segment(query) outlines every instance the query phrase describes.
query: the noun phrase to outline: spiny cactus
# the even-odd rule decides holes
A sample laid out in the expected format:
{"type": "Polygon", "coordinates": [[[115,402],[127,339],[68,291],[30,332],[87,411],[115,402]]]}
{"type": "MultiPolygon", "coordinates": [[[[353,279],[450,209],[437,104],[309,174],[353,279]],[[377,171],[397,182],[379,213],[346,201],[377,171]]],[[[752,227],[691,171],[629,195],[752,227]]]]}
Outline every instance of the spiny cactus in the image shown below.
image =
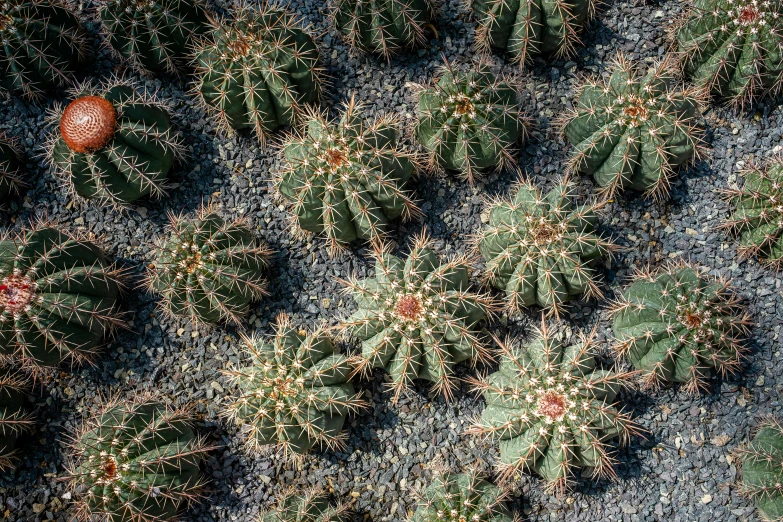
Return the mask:
{"type": "Polygon", "coordinates": [[[331,5],[333,22],[350,46],[367,52],[380,54],[387,59],[402,48],[423,44],[425,40],[424,32],[433,15],[433,10],[429,0],[331,0],[331,5]]]}
{"type": "Polygon", "coordinates": [[[139,92],[132,83],[116,79],[99,86],[85,84],[71,91],[73,99],[64,109],[56,107],[49,116],[59,127],[50,136],[47,148],[49,160],[72,193],[87,199],[95,199],[104,204],[123,206],[147,195],[159,197],[165,193],[165,182],[173,163],[181,154],[180,142],[170,124],[169,116],[164,105],[153,97],[139,92]]]}
{"type": "Polygon", "coordinates": [[[702,111],[703,90],[696,88],[679,88],[674,85],[675,76],[669,61],[657,62],[645,75],[629,60],[620,55],[617,59],[608,81],[588,81],[580,87],[578,105],[561,121],[564,136],[575,146],[568,166],[572,171],[591,173],[606,198],[613,197],[618,190],[631,189],[644,192],[658,200],[668,196],[671,181],[677,167],[699,156],[702,148],[702,131],[697,121],[702,111]]]}
{"type": "Polygon", "coordinates": [[[98,345],[105,336],[122,323],[118,318],[117,301],[120,288],[120,273],[107,262],[101,250],[93,243],[67,234],[49,226],[41,226],[25,230],[18,234],[5,234],[0,241],[0,360],[11,360],[33,369],[43,366],[53,366],[66,360],[72,364],[93,359],[98,345]]]}
{"type": "Polygon", "coordinates": [[[487,52],[492,48],[504,49],[521,65],[531,61],[537,55],[554,55],[558,57],[570,55],[580,42],[579,34],[594,13],[596,1],[592,0],[471,0],[472,9],[477,20],[476,45],[479,50],[487,52]]]}
{"type": "Polygon", "coordinates": [[[743,106],[763,94],[777,94],[783,81],[783,7],[779,0],[694,0],[692,6],[673,30],[681,60],[681,66],[685,75],[717,97],[730,99],[735,105],[743,106]]]}
{"type": "Polygon", "coordinates": [[[27,410],[25,403],[25,396],[28,388],[25,379],[19,374],[4,372],[0,377],[0,473],[14,466],[17,442],[23,435],[32,431],[34,424],[33,416],[27,410]]]}
{"type": "Polygon", "coordinates": [[[487,360],[489,355],[479,339],[476,324],[496,307],[489,296],[469,292],[470,263],[462,256],[443,263],[425,234],[416,238],[407,260],[403,260],[384,250],[375,250],[375,277],[361,280],[341,281],[346,285],[345,292],[353,296],[359,309],[340,326],[348,335],[362,342],[357,370],[366,374],[373,368],[383,368],[391,375],[394,403],[414,379],[423,379],[434,383],[434,392],[450,399],[457,385],[452,374],[455,365],[463,361],[487,360]]]}
{"type": "Polygon", "coordinates": [[[85,58],[87,51],[87,39],[69,5],[57,0],[3,0],[0,4],[0,45],[0,88],[19,93],[28,98],[42,98],[45,91],[72,83],[77,67],[85,58]]]}
{"type": "Polygon", "coordinates": [[[18,150],[12,142],[6,139],[0,133],[0,208],[8,201],[10,196],[17,193],[20,187],[24,185],[21,174],[22,162],[18,150]]]}
{"type": "Polygon", "coordinates": [[[236,8],[232,21],[220,20],[214,23],[209,37],[198,44],[195,52],[198,78],[196,89],[208,113],[215,118],[218,126],[225,132],[248,128],[253,130],[262,143],[269,133],[281,126],[294,124],[302,114],[304,104],[316,102],[320,95],[320,74],[318,49],[309,33],[298,25],[293,16],[283,10],[267,6],[257,9],[243,3],[236,8]]]}
{"type": "Polygon", "coordinates": [[[310,333],[295,330],[286,314],[277,318],[275,335],[272,339],[246,338],[245,343],[250,360],[247,366],[227,372],[240,390],[224,414],[246,433],[248,447],[254,452],[265,446],[276,446],[287,455],[304,453],[319,444],[336,447],[341,441],[341,431],[348,414],[364,406],[349,380],[352,370],[349,360],[337,351],[334,343],[322,329],[310,333]]]}
{"type": "Polygon", "coordinates": [[[507,341],[499,344],[502,352],[499,370],[485,378],[474,379],[473,383],[486,399],[486,408],[469,432],[475,434],[499,439],[501,468],[506,479],[521,469],[534,471],[547,481],[550,490],[562,493],[576,467],[592,468],[593,477],[614,476],[613,463],[609,441],[618,437],[622,445],[638,432],[638,427],[616,402],[617,393],[626,385],[632,374],[599,368],[594,357],[596,352],[593,334],[588,337],[582,336],[577,344],[568,345],[565,333],[551,333],[543,323],[535,340],[523,346],[507,341]]]}
{"type": "Polygon", "coordinates": [[[256,239],[251,229],[241,220],[228,222],[219,216],[214,209],[208,207],[200,210],[196,220],[189,220],[182,216],[170,216],[168,235],[158,246],[157,256],[148,273],[147,285],[150,290],[159,294],[161,298],[160,306],[169,316],[183,316],[195,321],[210,323],[226,320],[236,323],[247,313],[250,303],[266,294],[264,272],[271,251],[256,239]]]}
{"type": "Polygon", "coordinates": [[[783,521],[783,425],[777,420],[773,418],[767,418],[761,423],[756,434],[750,442],[744,446],[739,448],[736,453],[741,463],[741,472],[742,480],[741,491],[753,500],[764,520],[775,522],[783,521]]]}
{"type": "Polygon", "coordinates": [[[333,507],[324,493],[311,489],[300,495],[288,493],[270,510],[264,513],[258,518],[256,522],[347,522],[350,518],[348,514],[349,508],[348,504],[341,503],[333,507]]]}
{"type": "Polygon", "coordinates": [[[430,168],[456,170],[472,182],[480,170],[495,167],[501,168],[514,163],[513,151],[518,141],[524,134],[524,123],[517,102],[517,93],[510,83],[496,77],[483,62],[466,72],[457,71],[447,63],[436,83],[426,87],[416,85],[418,101],[417,107],[416,136],[429,155],[430,168]]]}
{"type": "Polygon", "coordinates": [[[98,4],[98,14],[106,40],[114,52],[121,57],[128,60],[134,68],[144,71],[177,73],[189,62],[189,56],[195,38],[205,33],[208,27],[204,8],[200,0],[101,0],[98,4]]]}
{"type": "Polygon", "coordinates": [[[200,476],[199,464],[210,449],[192,428],[193,416],[189,411],[169,406],[146,396],[128,401],[117,397],[98,405],[72,436],[69,444],[71,453],[67,469],[69,484],[76,498],[76,518],[80,520],[93,520],[147,522],[175,520],[179,508],[198,498],[205,482],[200,476]]]}
{"type": "Polygon", "coordinates": [[[710,374],[715,370],[723,376],[739,371],[744,351],[743,340],[747,336],[750,322],[748,315],[742,311],[739,299],[734,295],[728,282],[700,275],[697,268],[682,264],[672,264],[656,272],[639,272],[633,282],[622,294],[612,311],[614,318],[614,333],[619,343],[617,349],[621,355],[627,355],[633,366],[642,371],[648,386],[655,386],[668,382],[684,383],[687,391],[697,393],[706,388],[710,374]]]}
{"type": "Polygon", "coordinates": [[[485,480],[474,469],[461,474],[445,473],[437,475],[433,481],[426,489],[420,499],[414,515],[410,518],[410,522],[434,522],[438,521],[461,522],[514,522],[514,518],[506,505],[507,491],[485,480]]]}
{"type": "Polygon", "coordinates": [[[508,308],[514,312],[534,304],[547,309],[554,315],[559,315],[563,304],[582,295],[597,296],[601,294],[595,282],[596,275],[592,265],[598,259],[609,254],[615,248],[612,243],[602,239],[596,234],[598,205],[574,206],[573,186],[567,181],[563,181],[544,196],[532,183],[519,182],[511,199],[496,199],[489,202],[489,224],[475,239],[478,250],[486,261],[486,278],[490,285],[506,292],[508,308]]]}
{"type": "Polygon", "coordinates": [[[280,193],[292,203],[292,210],[297,228],[309,232],[325,234],[333,251],[345,244],[358,238],[369,240],[379,245],[390,221],[401,216],[405,219],[420,212],[404,185],[417,169],[417,159],[397,143],[396,119],[384,117],[369,125],[363,124],[361,110],[351,99],[338,123],[334,124],[322,113],[310,111],[306,120],[306,130],[303,134],[291,136],[283,145],[282,150],[288,166],[278,180],[277,187],[280,193]]]}

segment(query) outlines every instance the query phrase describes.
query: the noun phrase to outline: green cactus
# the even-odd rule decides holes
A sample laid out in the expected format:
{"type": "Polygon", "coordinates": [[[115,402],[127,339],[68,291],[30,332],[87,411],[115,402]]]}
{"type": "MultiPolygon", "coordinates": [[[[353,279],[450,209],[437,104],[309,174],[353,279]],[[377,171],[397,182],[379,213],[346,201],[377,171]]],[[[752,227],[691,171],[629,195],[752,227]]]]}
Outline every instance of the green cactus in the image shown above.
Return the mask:
{"type": "Polygon", "coordinates": [[[685,383],[686,390],[694,394],[706,389],[711,372],[716,371],[723,376],[739,371],[744,350],[743,342],[749,330],[749,316],[743,312],[738,298],[734,295],[728,282],[700,275],[697,268],[686,265],[670,265],[656,272],[640,272],[632,283],[622,294],[612,311],[614,318],[614,334],[618,341],[617,351],[622,355],[627,355],[632,365],[643,373],[647,384],[654,387],[667,382],[685,383]]]}
{"type": "Polygon", "coordinates": [[[22,161],[19,152],[13,143],[0,135],[0,208],[4,205],[12,195],[18,193],[20,187],[25,185],[21,177],[22,161]]]}
{"type": "Polygon", "coordinates": [[[299,496],[291,493],[286,494],[272,509],[265,512],[255,522],[347,522],[350,518],[347,513],[350,507],[346,504],[330,505],[328,499],[324,494],[314,490],[309,490],[299,496]]]}
{"type": "Polygon", "coordinates": [[[558,316],[564,303],[582,296],[599,296],[600,292],[595,281],[594,262],[614,250],[613,244],[600,238],[596,233],[598,204],[575,207],[571,183],[564,181],[543,196],[532,183],[519,182],[511,199],[495,199],[489,203],[489,224],[476,238],[477,248],[486,262],[486,279],[494,287],[506,292],[509,311],[518,312],[521,308],[536,304],[558,316]]]}
{"type": "Polygon", "coordinates": [[[363,124],[360,108],[351,99],[338,123],[330,123],[325,114],[311,111],[306,121],[306,132],[290,137],[283,145],[282,150],[288,166],[278,180],[277,186],[280,194],[292,203],[292,211],[297,228],[304,231],[325,234],[333,251],[358,238],[369,240],[377,245],[381,243],[390,221],[401,216],[405,219],[420,212],[404,187],[417,168],[417,159],[398,144],[395,118],[382,118],[370,125],[363,124]]]}
{"type": "Polygon", "coordinates": [[[214,323],[225,320],[237,323],[248,312],[250,303],[266,294],[264,273],[270,251],[265,245],[257,241],[251,229],[241,220],[227,222],[216,213],[214,209],[208,207],[199,211],[197,219],[189,220],[182,216],[171,216],[167,238],[158,245],[158,254],[148,274],[147,287],[161,296],[160,308],[169,316],[184,316],[195,322],[214,323]]]}
{"type": "Polygon", "coordinates": [[[373,368],[384,368],[391,376],[395,403],[414,379],[423,379],[434,383],[434,392],[450,399],[457,385],[452,375],[454,366],[463,361],[487,360],[488,354],[478,337],[477,323],[496,308],[490,297],[469,292],[469,276],[470,264],[467,258],[461,257],[442,263],[427,237],[423,235],[416,239],[406,261],[381,250],[375,253],[375,277],[361,280],[344,281],[346,293],[354,296],[359,309],[340,326],[348,335],[361,341],[361,352],[358,370],[367,374],[373,368]]]}
{"type": "Polygon", "coordinates": [[[0,4],[0,45],[0,89],[17,92],[28,98],[42,98],[45,92],[72,83],[78,65],[85,59],[87,51],[87,39],[69,4],[55,0],[4,0],[0,4]]]}
{"type": "Polygon", "coordinates": [[[429,155],[430,167],[434,169],[448,169],[458,171],[472,183],[478,171],[493,167],[500,168],[514,164],[513,151],[517,142],[524,134],[523,120],[517,102],[517,93],[510,83],[497,78],[484,63],[477,65],[467,72],[457,71],[447,64],[437,81],[429,87],[418,87],[417,119],[415,131],[418,139],[429,155]]]}
{"type": "Polygon", "coordinates": [[[43,226],[25,230],[16,235],[6,234],[0,240],[0,361],[9,359],[32,369],[56,365],[62,361],[68,361],[72,364],[93,359],[100,341],[122,322],[117,317],[117,305],[120,273],[108,263],[100,249],[93,243],[73,237],[48,226],[43,226]]]}
{"type": "Polygon", "coordinates": [[[459,474],[447,473],[436,476],[433,482],[428,486],[419,500],[417,509],[409,522],[463,522],[514,522],[514,518],[506,505],[507,492],[484,479],[474,470],[459,474]]]}
{"type": "Polygon", "coordinates": [[[19,374],[6,372],[0,375],[0,472],[5,471],[13,467],[15,460],[15,454],[18,440],[34,428],[34,417],[27,411],[25,397],[28,387],[24,378],[19,374]]]}
{"type": "Polygon", "coordinates": [[[225,416],[246,432],[248,448],[254,452],[265,446],[276,446],[287,455],[304,453],[320,443],[334,448],[342,441],[341,431],[348,414],[364,406],[348,379],[353,371],[349,360],[337,351],[334,343],[324,331],[319,329],[311,333],[294,329],[286,315],[280,315],[277,320],[275,337],[271,339],[251,338],[244,340],[250,360],[247,366],[228,372],[239,391],[233,402],[226,407],[225,416]]]}
{"type": "Polygon", "coordinates": [[[175,520],[178,509],[198,497],[205,481],[200,477],[199,466],[206,452],[211,450],[193,430],[191,413],[183,409],[176,409],[148,397],[141,397],[130,401],[115,398],[100,404],[73,435],[70,445],[70,460],[67,466],[69,485],[76,498],[76,520],[104,520],[108,522],[152,522],[175,520]]]}
{"type": "Polygon", "coordinates": [[[754,500],[755,504],[764,520],[772,522],[780,522],[783,518],[783,425],[776,419],[770,418],[764,420],[760,425],[757,432],[751,441],[736,452],[741,464],[741,492],[754,500]]]}
{"type": "Polygon", "coordinates": [[[590,173],[606,198],[613,197],[618,190],[631,189],[644,192],[657,199],[666,198],[676,168],[699,156],[702,146],[702,129],[696,124],[702,110],[703,90],[693,87],[682,89],[674,86],[674,76],[669,61],[657,62],[644,76],[632,62],[619,55],[608,81],[588,81],[581,86],[577,105],[562,121],[564,135],[575,147],[569,162],[570,170],[590,173]]]}
{"type": "Polygon", "coordinates": [[[783,8],[778,0],[695,0],[673,32],[681,59],[681,66],[685,76],[717,97],[729,99],[736,105],[743,106],[764,94],[777,95],[783,82],[783,17],[780,16],[783,8]]]}
{"type": "Polygon", "coordinates": [[[142,94],[128,81],[115,80],[100,86],[85,84],[71,93],[74,99],[64,109],[56,108],[52,116],[59,129],[51,134],[47,147],[49,160],[71,192],[85,199],[95,199],[104,204],[123,206],[147,195],[159,197],[165,193],[165,182],[173,163],[181,154],[180,142],[170,124],[169,116],[164,105],[147,94],[142,94]]]}
{"type": "Polygon", "coordinates": [[[198,82],[196,87],[206,111],[215,118],[219,128],[228,133],[241,129],[253,129],[259,140],[263,142],[269,133],[281,126],[294,124],[303,113],[304,104],[316,102],[320,96],[320,74],[318,49],[310,34],[298,24],[289,12],[268,6],[256,10],[248,4],[240,4],[231,22],[220,20],[214,23],[210,37],[198,44],[195,52],[198,82]]]}
{"type": "Polygon", "coordinates": [[[618,437],[622,445],[640,430],[628,414],[620,410],[616,402],[617,393],[627,385],[632,372],[622,373],[599,368],[595,359],[596,349],[593,337],[582,336],[577,344],[568,345],[565,333],[550,333],[543,323],[536,339],[524,346],[498,342],[502,352],[499,370],[485,378],[472,380],[476,389],[483,393],[487,407],[469,433],[499,439],[501,468],[505,477],[510,477],[520,469],[532,470],[548,482],[548,488],[558,493],[564,492],[575,467],[591,468],[593,477],[615,476],[609,441],[618,437]]]}

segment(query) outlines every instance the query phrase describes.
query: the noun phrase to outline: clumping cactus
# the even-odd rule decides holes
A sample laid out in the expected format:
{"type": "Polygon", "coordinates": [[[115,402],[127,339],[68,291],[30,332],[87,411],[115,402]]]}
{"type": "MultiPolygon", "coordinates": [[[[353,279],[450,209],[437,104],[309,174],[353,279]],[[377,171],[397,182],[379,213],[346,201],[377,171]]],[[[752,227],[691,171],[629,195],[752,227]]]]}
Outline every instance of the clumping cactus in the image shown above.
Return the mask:
{"type": "Polygon", "coordinates": [[[463,361],[483,361],[488,359],[488,353],[478,337],[475,325],[496,307],[488,296],[470,292],[469,274],[470,264],[467,258],[458,257],[443,264],[426,235],[416,238],[407,260],[403,260],[382,249],[375,252],[375,276],[367,279],[344,281],[346,293],[352,295],[359,308],[341,327],[350,337],[361,340],[361,353],[357,366],[359,372],[366,373],[373,368],[384,368],[391,376],[395,403],[415,378],[434,383],[434,392],[450,399],[456,386],[453,371],[454,366],[463,361]]]}
{"type": "Polygon", "coordinates": [[[14,465],[17,443],[22,436],[32,431],[34,424],[33,417],[26,408],[25,397],[28,388],[25,379],[19,374],[6,372],[0,375],[0,472],[10,469],[14,465]]]}
{"type": "Polygon", "coordinates": [[[17,193],[20,187],[24,185],[21,174],[22,162],[18,151],[14,144],[0,135],[0,208],[8,201],[10,196],[17,193]]]}
{"type": "Polygon", "coordinates": [[[631,189],[643,192],[657,199],[666,198],[676,168],[699,156],[702,148],[702,131],[697,120],[702,112],[703,92],[700,88],[680,88],[674,85],[675,76],[668,60],[656,64],[645,74],[621,55],[617,59],[608,81],[588,81],[581,86],[577,105],[561,122],[564,135],[575,148],[568,164],[572,171],[590,173],[605,196],[612,197],[619,190],[631,189]]]}
{"type": "Polygon", "coordinates": [[[283,153],[288,166],[278,180],[277,187],[281,195],[291,202],[296,227],[302,231],[325,234],[333,251],[358,238],[380,244],[390,221],[401,216],[405,219],[420,212],[404,185],[417,169],[417,159],[398,144],[395,118],[382,118],[370,125],[363,124],[361,112],[352,99],[337,124],[329,122],[325,114],[310,111],[303,134],[291,136],[283,145],[283,153]]]}
{"type": "Polygon", "coordinates": [[[241,129],[253,129],[259,140],[263,142],[269,133],[282,126],[294,124],[303,112],[304,104],[316,102],[320,96],[321,70],[318,66],[319,54],[315,43],[309,33],[298,25],[294,17],[284,10],[267,6],[257,9],[247,4],[239,4],[232,21],[220,20],[214,23],[210,36],[198,44],[195,52],[198,82],[196,87],[206,111],[215,119],[219,128],[228,133],[241,129]]]}
{"type": "Polygon", "coordinates": [[[107,262],[102,252],[95,244],[69,235],[47,225],[25,230],[16,235],[6,234],[0,240],[0,362],[7,359],[33,369],[43,366],[53,366],[63,361],[78,363],[93,359],[100,341],[122,322],[118,318],[117,300],[120,288],[120,273],[107,262]]]}
{"type": "Polygon", "coordinates": [[[341,503],[335,506],[331,505],[326,495],[316,490],[312,489],[298,496],[288,492],[271,510],[265,512],[258,518],[256,522],[346,522],[351,518],[348,516],[349,504],[341,503]]]}
{"type": "Polygon", "coordinates": [[[513,312],[535,304],[559,316],[563,304],[584,295],[600,296],[593,263],[613,251],[614,245],[596,234],[598,205],[586,205],[575,207],[571,183],[563,181],[544,196],[532,183],[519,182],[511,199],[495,199],[489,203],[489,224],[475,238],[477,248],[486,262],[486,278],[491,286],[506,292],[508,309],[513,312]]]}
{"type": "Polygon", "coordinates": [[[348,414],[365,406],[349,380],[353,369],[347,357],[337,352],[334,341],[321,329],[309,333],[295,330],[286,314],[277,318],[275,337],[270,339],[246,338],[245,342],[250,359],[248,365],[228,372],[240,392],[226,409],[225,415],[245,432],[249,449],[255,453],[264,446],[280,448],[285,455],[302,454],[319,444],[334,447],[342,441],[341,431],[348,414]]]}
{"type": "Polygon", "coordinates": [[[189,411],[164,404],[149,397],[141,397],[128,401],[117,397],[100,404],[71,437],[70,447],[71,453],[67,469],[69,484],[76,498],[76,520],[91,520],[150,522],[176,520],[178,509],[199,497],[205,481],[200,476],[199,466],[205,454],[212,449],[193,430],[193,416],[189,411]]]}
{"type": "Polygon", "coordinates": [[[461,474],[445,473],[438,475],[426,489],[419,500],[417,509],[409,522],[434,522],[438,521],[463,522],[514,522],[514,518],[506,504],[508,492],[484,479],[474,469],[461,474]]]}
{"type": "Polygon", "coordinates": [[[783,425],[776,419],[770,418],[764,420],[760,425],[757,432],[751,441],[744,446],[739,448],[736,453],[740,460],[742,481],[741,492],[753,499],[755,504],[764,520],[775,522],[783,521],[783,425]]]}
{"type": "Polygon", "coordinates": [[[577,344],[568,345],[565,333],[550,333],[544,324],[535,340],[523,346],[498,342],[502,351],[499,370],[485,378],[474,379],[473,383],[485,398],[486,408],[468,433],[500,439],[500,469],[506,479],[521,469],[533,471],[547,481],[549,490],[563,493],[575,468],[591,468],[593,477],[614,476],[613,460],[609,441],[618,437],[622,445],[640,430],[628,413],[623,412],[615,401],[618,391],[627,386],[632,373],[598,368],[595,358],[596,349],[593,336],[582,336],[577,344]]]}
{"type": "Polygon", "coordinates": [[[46,91],[72,83],[78,65],[84,60],[87,53],[87,39],[69,5],[57,0],[4,0],[0,4],[0,45],[0,88],[19,93],[28,98],[41,98],[46,91]]]}
{"type": "Polygon", "coordinates": [[[147,195],[159,197],[165,193],[165,182],[173,163],[181,155],[181,145],[173,129],[165,106],[150,95],[140,93],[131,82],[114,80],[99,86],[86,84],[72,91],[73,100],[64,108],[56,107],[50,117],[58,127],[50,136],[47,147],[49,160],[72,193],[86,199],[95,199],[102,203],[123,206],[147,195]]]}
{"type": "Polygon", "coordinates": [[[258,241],[250,228],[241,220],[228,222],[218,215],[214,209],[208,207],[201,210],[195,220],[189,220],[182,216],[171,216],[167,238],[159,243],[157,256],[148,273],[147,285],[150,290],[159,294],[161,298],[160,308],[170,316],[184,316],[195,322],[214,323],[225,320],[237,323],[248,312],[250,303],[266,294],[264,273],[270,251],[265,244],[258,241]]]}
{"type": "Polygon", "coordinates": [[[447,64],[437,81],[428,87],[416,86],[418,99],[415,133],[418,139],[429,155],[429,168],[456,170],[472,182],[479,171],[493,167],[501,168],[515,163],[512,152],[520,138],[524,135],[524,121],[517,102],[517,93],[510,83],[496,77],[486,64],[481,63],[466,72],[457,71],[447,64]]]}
{"type": "Polygon", "coordinates": [[[648,387],[670,382],[684,383],[687,391],[697,393],[706,388],[710,375],[714,370],[723,376],[739,371],[744,351],[743,342],[748,333],[750,321],[727,282],[700,275],[697,268],[681,264],[668,266],[656,272],[640,272],[632,283],[622,294],[612,311],[614,318],[614,334],[618,341],[617,349],[621,355],[627,355],[633,366],[642,372],[648,387]]]}

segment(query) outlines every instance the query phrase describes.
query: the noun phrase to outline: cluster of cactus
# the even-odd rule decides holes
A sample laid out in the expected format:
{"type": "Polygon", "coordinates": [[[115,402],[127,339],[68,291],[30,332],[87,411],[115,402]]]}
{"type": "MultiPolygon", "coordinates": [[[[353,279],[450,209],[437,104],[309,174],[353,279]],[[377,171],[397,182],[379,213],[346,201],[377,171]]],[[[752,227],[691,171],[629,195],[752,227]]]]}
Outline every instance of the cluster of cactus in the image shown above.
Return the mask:
{"type": "Polygon", "coordinates": [[[445,473],[438,475],[422,494],[414,515],[410,518],[410,522],[433,522],[437,521],[468,522],[514,522],[515,519],[506,505],[507,492],[495,485],[482,478],[476,470],[470,470],[461,474],[445,473]]]}
{"type": "Polygon", "coordinates": [[[712,372],[716,371],[722,375],[734,373],[739,369],[744,351],[743,342],[748,333],[749,318],[741,309],[740,303],[727,282],[700,275],[697,268],[682,264],[672,264],[656,272],[640,272],[634,281],[622,294],[613,308],[614,334],[618,341],[618,353],[627,356],[634,367],[641,371],[648,386],[656,386],[666,382],[683,383],[689,392],[696,393],[704,389],[712,372]]]}
{"type": "Polygon", "coordinates": [[[783,425],[777,420],[770,418],[762,422],[752,440],[743,447],[739,448],[736,453],[740,460],[742,480],[741,491],[746,495],[753,499],[764,520],[773,521],[783,520],[783,425]]]}
{"type": "Polygon", "coordinates": [[[365,406],[349,380],[353,369],[348,358],[338,352],[332,339],[321,329],[309,333],[295,330],[286,314],[277,318],[275,335],[272,339],[254,338],[244,339],[250,360],[248,365],[228,372],[240,392],[224,413],[247,434],[247,445],[254,453],[263,447],[274,447],[283,451],[285,455],[302,454],[319,444],[333,447],[341,443],[341,431],[348,414],[365,406]]]}
{"type": "Polygon", "coordinates": [[[566,180],[543,196],[535,186],[526,182],[519,182],[511,199],[495,199],[489,205],[489,224],[476,237],[477,247],[486,262],[486,278],[491,286],[506,292],[509,309],[514,312],[534,304],[550,310],[555,315],[559,315],[562,304],[583,295],[594,296],[599,295],[593,262],[612,251],[613,244],[600,238],[596,233],[598,222],[596,211],[599,207],[595,205],[574,206],[572,187],[566,180]]]}
{"type": "Polygon", "coordinates": [[[11,141],[5,139],[0,134],[0,206],[7,202],[10,196],[18,192],[19,188],[24,185],[21,175],[22,164],[19,152],[11,141]]]}
{"type": "Polygon", "coordinates": [[[324,114],[311,111],[307,119],[304,134],[291,136],[283,145],[283,151],[288,167],[279,178],[277,185],[279,192],[292,203],[292,210],[297,227],[301,230],[325,234],[333,250],[358,238],[368,240],[379,245],[390,221],[399,217],[407,218],[417,213],[418,209],[405,189],[406,182],[416,171],[416,158],[401,147],[397,140],[396,121],[392,118],[382,118],[371,125],[363,124],[361,111],[351,100],[337,124],[330,123],[324,114]]]}
{"type": "Polygon", "coordinates": [[[263,141],[269,133],[281,126],[293,124],[302,115],[305,104],[317,101],[320,95],[320,83],[319,54],[315,42],[305,29],[301,28],[288,12],[266,5],[260,9],[241,3],[235,10],[232,22],[221,20],[213,25],[208,38],[199,43],[195,51],[198,81],[196,88],[207,112],[216,118],[218,126],[226,132],[248,128],[254,130],[259,140],[263,141]]]}
{"type": "Polygon", "coordinates": [[[25,379],[19,374],[4,372],[0,377],[0,472],[10,469],[14,463],[17,443],[23,435],[33,430],[34,420],[26,408],[25,399],[27,388],[25,379]]]}
{"type": "Polygon", "coordinates": [[[163,104],[147,94],[141,94],[132,83],[120,80],[113,80],[103,85],[97,86],[86,84],[72,91],[73,99],[63,110],[56,108],[51,117],[58,123],[58,130],[51,134],[47,148],[49,160],[73,193],[84,198],[122,207],[147,195],[159,198],[165,191],[165,182],[174,161],[180,154],[180,143],[170,125],[169,116],[163,104]]]}
{"type": "Polygon", "coordinates": [[[330,504],[326,495],[312,488],[301,495],[286,494],[271,510],[264,513],[258,518],[256,522],[345,522],[351,518],[348,517],[349,505],[342,503],[335,506],[330,504]]]}
{"type": "Polygon", "coordinates": [[[631,189],[644,192],[658,199],[665,197],[668,193],[675,168],[697,157],[700,153],[702,132],[697,123],[702,110],[703,90],[693,87],[682,89],[675,86],[671,63],[667,60],[653,65],[645,75],[629,60],[620,55],[617,59],[608,81],[588,81],[581,86],[577,106],[563,119],[563,133],[575,148],[569,162],[570,170],[591,173],[605,197],[611,197],[619,190],[631,189]]]}
{"type": "Polygon", "coordinates": [[[196,220],[189,220],[182,216],[171,216],[168,235],[159,245],[157,257],[151,266],[147,281],[148,288],[161,296],[161,309],[169,315],[186,317],[195,322],[214,323],[225,320],[237,323],[248,312],[250,303],[266,294],[264,271],[271,251],[256,239],[251,229],[241,221],[227,222],[209,207],[200,210],[196,220]]]}

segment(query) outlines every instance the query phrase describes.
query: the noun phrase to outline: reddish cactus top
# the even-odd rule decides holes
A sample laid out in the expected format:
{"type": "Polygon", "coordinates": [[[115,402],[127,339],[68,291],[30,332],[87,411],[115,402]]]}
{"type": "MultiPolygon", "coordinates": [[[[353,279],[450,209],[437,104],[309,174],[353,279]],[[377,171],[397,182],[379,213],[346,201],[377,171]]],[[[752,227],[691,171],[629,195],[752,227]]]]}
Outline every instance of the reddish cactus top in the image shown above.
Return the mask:
{"type": "Polygon", "coordinates": [[[94,96],[84,96],[71,102],[66,108],[60,122],[60,132],[65,142],[70,149],[78,153],[89,153],[94,152],[102,148],[113,138],[117,124],[117,117],[115,108],[110,102],[102,98],[94,96]]]}

